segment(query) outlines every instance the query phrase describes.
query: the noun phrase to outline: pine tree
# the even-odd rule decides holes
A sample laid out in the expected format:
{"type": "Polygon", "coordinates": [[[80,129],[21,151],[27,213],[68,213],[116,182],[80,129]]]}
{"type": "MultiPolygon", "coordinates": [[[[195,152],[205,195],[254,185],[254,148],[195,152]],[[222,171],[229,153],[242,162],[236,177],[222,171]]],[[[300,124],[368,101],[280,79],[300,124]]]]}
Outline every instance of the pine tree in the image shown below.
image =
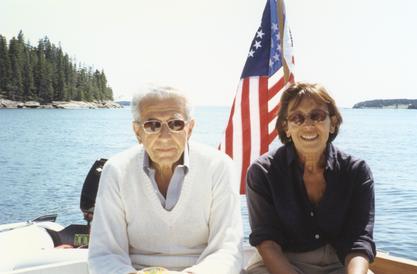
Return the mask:
{"type": "Polygon", "coordinates": [[[32,58],[30,48],[25,48],[24,51],[24,55],[25,57],[23,65],[23,94],[24,100],[35,100],[37,99],[34,81],[32,66],[32,58]]]}
{"type": "Polygon", "coordinates": [[[68,74],[68,84],[67,88],[68,92],[67,97],[68,95],[68,100],[75,100],[75,99],[77,92],[77,70],[76,65],[74,65],[71,63],[69,63],[68,74]]]}
{"type": "Polygon", "coordinates": [[[1,35],[0,36],[0,95],[8,95],[6,94],[7,90],[7,87],[9,83],[10,71],[10,61],[8,53],[7,41],[5,37],[1,35]]]}
{"type": "Polygon", "coordinates": [[[64,70],[65,72],[64,63],[64,58],[63,53],[61,48],[57,49],[56,59],[55,72],[54,71],[55,79],[54,89],[55,93],[54,96],[54,100],[58,100],[60,101],[65,100],[66,96],[65,91],[66,93],[65,86],[65,79],[64,70]]]}
{"type": "Polygon", "coordinates": [[[81,68],[77,75],[76,94],[74,98],[75,100],[80,101],[84,101],[85,99],[85,94],[87,87],[87,73],[85,68],[81,68]]]}
{"type": "Polygon", "coordinates": [[[63,100],[67,101],[71,99],[71,88],[70,84],[72,75],[71,74],[71,68],[69,58],[67,54],[66,53],[63,57],[62,62],[63,73],[64,79],[64,85],[63,100]]]}
{"type": "Polygon", "coordinates": [[[94,81],[96,88],[97,92],[96,93],[96,100],[102,101],[103,99],[103,87],[102,83],[101,74],[97,69],[94,73],[94,81]]]}
{"type": "Polygon", "coordinates": [[[12,100],[22,100],[23,98],[22,70],[23,71],[21,62],[22,56],[21,48],[17,39],[14,36],[9,43],[9,55],[11,66],[11,72],[9,84],[7,88],[8,92],[8,98],[12,100]]]}
{"type": "Polygon", "coordinates": [[[104,72],[102,69],[101,74],[101,80],[103,89],[102,91],[103,95],[103,99],[106,100],[113,100],[113,92],[111,88],[107,86],[107,80],[104,72]]]}
{"type": "Polygon", "coordinates": [[[85,86],[84,95],[85,100],[89,101],[89,102],[93,101],[94,97],[94,89],[93,82],[92,77],[93,79],[92,73],[92,69],[90,66],[86,74],[86,82],[85,86]]]}
{"type": "Polygon", "coordinates": [[[40,40],[38,44],[37,53],[37,58],[38,60],[36,68],[36,74],[35,81],[37,89],[37,94],[41,103],[48,103],[52,101],[53,97],[53,91],[51,75],[51,68],[46,59],[45,50],[45,45],[43,40],[40,40]]]}

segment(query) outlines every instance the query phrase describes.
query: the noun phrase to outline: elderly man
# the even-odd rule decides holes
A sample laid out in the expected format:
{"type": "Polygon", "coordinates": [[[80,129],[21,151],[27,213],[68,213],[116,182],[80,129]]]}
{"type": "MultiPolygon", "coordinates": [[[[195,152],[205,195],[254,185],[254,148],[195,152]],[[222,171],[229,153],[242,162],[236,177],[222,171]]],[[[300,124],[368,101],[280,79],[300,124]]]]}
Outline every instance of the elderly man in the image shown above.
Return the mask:
{"type": "Polygon", "coordinates": [[[153,266],[167,268],[169,273],[222,274],[234,274],[240,272],[242,263],[241,252],[242,226],[240,212],[240,204],[234,167],[230,158],[215,149],[189,141],[195,121],[190,117],[190,107],[187,99],[172,88],[156,88],[147,93],[135,96],[132,102],[133,128],[138,140],[141,145],[137,145],[109,159],[103,169],[98,192],[89,248],[89,266],[91,274],[125,274],[153,266]]]}

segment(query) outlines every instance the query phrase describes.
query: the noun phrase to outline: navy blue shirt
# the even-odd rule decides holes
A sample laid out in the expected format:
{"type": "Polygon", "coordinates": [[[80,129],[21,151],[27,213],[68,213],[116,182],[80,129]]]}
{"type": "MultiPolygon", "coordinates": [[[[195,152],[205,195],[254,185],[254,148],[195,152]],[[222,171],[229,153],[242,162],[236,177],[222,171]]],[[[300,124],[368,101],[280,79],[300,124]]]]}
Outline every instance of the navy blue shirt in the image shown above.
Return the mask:
{"type": "Polygon", "coordinates": [[[328,144],[325,152],[326,160],[324,174],[326,189],[320,201],[317,205],[310,202],[303,181],[303,168],[299,162],[293,144],[289,143],[258,158],[250,167],[247,174],[247,199],[250,223],[252,231],[249,238],[250,244],[256,246],[266,240],[272,240],[278,243],[284,251],[297,252],[311,251],[329,243],[335,248],[340,261],[343,265],[346,255],[351,252],[360,252],[368,256],[371,263],[376,253],[373,237],[374,215],[374,183],[371,171],[365,161],[353,157],[341,151],[331,144],[328,144]]]}

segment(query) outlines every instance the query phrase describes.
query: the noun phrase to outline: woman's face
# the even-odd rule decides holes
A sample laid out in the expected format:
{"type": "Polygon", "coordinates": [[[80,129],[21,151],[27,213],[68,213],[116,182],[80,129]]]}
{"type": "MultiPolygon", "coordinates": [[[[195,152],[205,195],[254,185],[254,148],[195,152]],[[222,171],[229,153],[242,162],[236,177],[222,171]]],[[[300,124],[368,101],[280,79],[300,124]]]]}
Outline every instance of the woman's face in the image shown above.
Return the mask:
{"type": "Polygon", "coordinates": [[[335,128],[335,119],[330,117],[328,113],[328,109],[326,105],[319,104],[313,99],[308,97],[304,97],[296,108],[294,108],[294,100],[289,103],[287,119],[286,135],[291,138],[297,151],[297,153],[303,156],[319,156],[324,153],[329,136],[329,134],[334,132],[335,128]]]}

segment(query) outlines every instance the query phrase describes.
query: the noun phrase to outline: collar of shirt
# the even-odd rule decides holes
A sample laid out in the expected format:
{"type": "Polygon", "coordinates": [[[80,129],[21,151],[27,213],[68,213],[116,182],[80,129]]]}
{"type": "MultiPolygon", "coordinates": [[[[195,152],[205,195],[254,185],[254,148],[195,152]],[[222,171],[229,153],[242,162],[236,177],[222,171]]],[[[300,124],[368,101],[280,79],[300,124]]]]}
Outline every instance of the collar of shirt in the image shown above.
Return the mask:
{"type": "MultiPolygon", "coordinates": [[[[338,164],[336,160],[336,151],[332,143],[328,143],[325,150],[325,155],[326,163],[325,170],[335,170],[338,168],[338,164]]],[[[285,144],[286,148],[287,164],[289,166],[293,164],[293,162],[296,162],[298,158],[294,145],[292,142],[285,144]]]]}
{"type": "Polygon", "coordinates": [[[178,202],[184,180],[185,177],[188,172],[189,168],[189,162],[188,143],[185,147],[182,157],[182,164],[178,164],[175,169],[170,181],[167,192],[165,198],[159,190],[155,177],[155,170],[150,164],[150,159],[149,155],[145,151],[144,155],[143,164],[143,169],[144,171],[150,179],[155,193],[158,197],[160,201],[162,206],[167,210],[171,210],[176,204],[178,202]]]}
{"type": "MultiPolygon", "coordinates": [[[[186,174],[188,173],[189,166],[189,162],[188,143],[185,147],[182,157],[182,164],[177,165],[176,168],[181,167],[179,168],[184,168],[185,175],[186,174]]],[[[145,151],[144,155],[143,164],[143,169],[148,175],[149,170],[153,170],[155,169],[150,166],[150,158],[147,152],[145,151]]]]}

